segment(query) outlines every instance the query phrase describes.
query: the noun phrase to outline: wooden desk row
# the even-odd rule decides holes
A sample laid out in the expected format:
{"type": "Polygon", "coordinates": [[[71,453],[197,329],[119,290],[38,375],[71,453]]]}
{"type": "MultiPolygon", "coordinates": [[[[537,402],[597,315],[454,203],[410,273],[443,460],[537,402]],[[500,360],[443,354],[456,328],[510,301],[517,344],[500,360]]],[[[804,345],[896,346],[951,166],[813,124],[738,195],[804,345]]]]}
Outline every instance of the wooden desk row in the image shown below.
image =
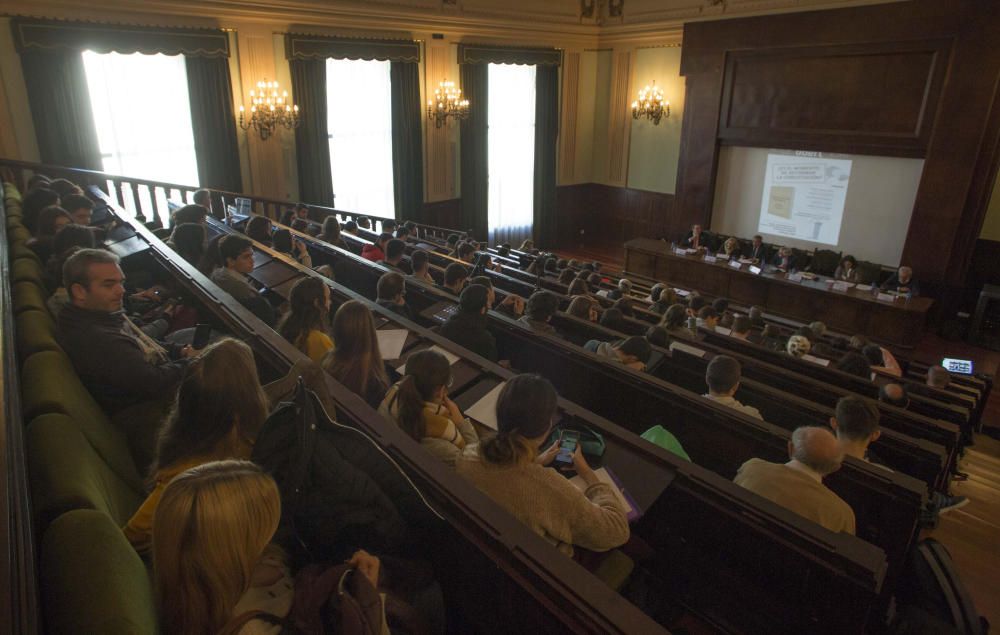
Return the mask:
{"type": "Polygon", "coordinates": [[[656,279],[691,286],[710,294],[728,298],[741,303],[765,307],[768,311],[806,321],[821,320],[834,329],[852,333],[862,333],[878,339],[906,346],[916,346],[922,334],[927,313],[933,302],[925,297],[898,299],[892,302],[877,300],[872,293],[851,289],[845,292],[831,290],[825,282],[791,281],[782,273],[752,273],[746,264],[737,270],[723,261],[708,263],[699,255],[678,255],[663,241],[640,238],[626,242],[626,270],[656,279]]]}
{"type": "MultiPolygon", "coordinates": [[[[866,620],[884,570],[881,550],[847,535],[835,535],[737,487],[727,479],[642,441],[637,435],[569,402],[561,402],[580,422],[610,438],[612,448],[605,460],[648,511],[633,532],[654,549],[651,565],[662,580],[665,597],[680,601],[714,623],[737,630],[787,632],[820,624],[833,630],[857,631],[866,620]],[[665,469],[672,473],[668,484],[656,475],[665,469]],[[834,609],[830,596],[845,602],[834,609]],[[843,606],[853,606],[846,614],[843,606]]],[[[376,280],[387,270],[354,254],[306,237],[315,264],[332,264],[339,284],[372,297],[376,280]]],[[[431,286],[408,282],[408,297],[417,299],[412,308],[422,311],[451,298],[431,286]]],[[[463,350],[463,359],[491,369],[493,376],[503,376],[503,370],[463,350]]],[[[466,405],[464,397],[472,387],[458,393],[457,402],[466,405]]],[[[515,363],[522,371],[532,369],[515,363]]]]}

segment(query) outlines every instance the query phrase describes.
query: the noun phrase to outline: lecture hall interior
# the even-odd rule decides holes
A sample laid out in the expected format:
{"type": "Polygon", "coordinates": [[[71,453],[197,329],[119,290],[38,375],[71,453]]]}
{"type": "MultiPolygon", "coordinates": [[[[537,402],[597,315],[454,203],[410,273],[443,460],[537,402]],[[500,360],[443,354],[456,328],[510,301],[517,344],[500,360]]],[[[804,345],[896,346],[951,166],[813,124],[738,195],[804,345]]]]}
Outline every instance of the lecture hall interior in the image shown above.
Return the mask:
{"type": "Polygon", "coordinates": [[[181,635],[310,633],[984,634],[1000,619],[1000,396],[991,395],[1000,362],[1000,1],[974,0],[0,0],[0,385],[0,631],[19,634],[181,635]]]}

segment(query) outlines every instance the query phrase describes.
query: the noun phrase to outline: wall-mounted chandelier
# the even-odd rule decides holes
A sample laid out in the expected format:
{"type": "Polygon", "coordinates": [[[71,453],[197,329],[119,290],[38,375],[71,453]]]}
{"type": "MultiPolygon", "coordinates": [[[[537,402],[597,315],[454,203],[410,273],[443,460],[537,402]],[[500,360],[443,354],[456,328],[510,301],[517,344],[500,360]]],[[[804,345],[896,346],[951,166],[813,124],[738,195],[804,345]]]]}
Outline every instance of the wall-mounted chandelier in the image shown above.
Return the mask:
{"type": "Polygon", "coordinates": [[[243,105],[240,106],[239,125],[244,130],[255,129],[258,133],[261,140],[267,140],[279,126],[289,129],[297,128],[300,122],[298,106],[289,102],[287,91],[281,91],[280,96],[278,81],[257,81],[256,89],[249,92],[251,107],[248,118],[243,105]]]}
{"type": "Polygon", "coordinates": [[[428,100],[427,114],[429,120],[434,120],[436,128],[440,128],[447,123],[448,119],[459,120],[467,119],[469,115],[469,101],[462,98],[462,92],[453,82],[445,80],[439,83],[439,87],[434,92],[434,98],[428,100]]]}
{"type": "Polygon", "coordinates": [[[638,99],[632,102],[631,108],[633,118],[638,119],[643,116],[652,121],[654,125],[658,125],[662,119],[670,116],[670,102],[665,100],[663,91],[655,85],[655,81],[650,85],[646,86],[638,92],[638,99]]]}

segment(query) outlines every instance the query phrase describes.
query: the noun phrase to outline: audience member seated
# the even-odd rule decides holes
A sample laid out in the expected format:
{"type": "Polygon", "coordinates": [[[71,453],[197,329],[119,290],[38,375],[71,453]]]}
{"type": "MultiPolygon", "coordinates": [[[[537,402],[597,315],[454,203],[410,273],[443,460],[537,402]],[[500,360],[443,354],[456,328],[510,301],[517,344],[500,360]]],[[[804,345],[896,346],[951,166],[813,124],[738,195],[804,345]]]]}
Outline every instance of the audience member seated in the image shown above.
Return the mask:
{"type": "Polygon", "coordinates": [[[933,388],[944,389],[950,385],[951,379],[949,371],[942,366],[936,365],[928,368],[926,376],[926,385],[933,388]]]}
{"type": "Polygon", "coordinates": [[[748,340],[751,330],[751,321],[749,317],[744,315],[738,315],[733,320],[730,335],[735,338],[743,340],[748,340]]]}
{"type": "Polygon", "coordinates": [[[51,179],[46,175],[39,173],[33,173],[28,179],[26,192],[29,192],[40,186],[48,188],[51,179]]]}
{"type": "Polygon", "coordinates": [[[763,309],[760,307],[755,305],[750,307],[748,313],[752,325],[763,328],[765,321],[763,315],[763,309]]]}
{"type": "Polygon", "coordinates": [[[177,209],[171,216],[171,227],[181,224],[188,223],[204,224],[209,211],[203,206],[194,204],[189,204],[177,209]]]}
{"type": "Polygon", "coordinates": [[[361,256],[373,262],[377,262],[385,259],[385,249],[388,243],[392,238],[391,234],[385,233],[380,233],[374,244],[365,244],[362,250],[361,256]]]}
{"type": "Polygon", "coordinates": [[[754,235],[750,244],[743,255],[744,257],[749,259],[755,264],[759,264],[768,260],[768,248],[763,242],[762,236],[758,235],[754,235]]]}
{"type": "Polygon", "coordinates": [[[907,391],[903,385],[895,383],[883,384],[879,389],[879,393],[878,398],[880,402],[905,409],[909,406],[909,399],[907,391]]]}
{"type": "Polygon", "coordinates": [[[918,283],[913,277],[912,269],[908,266],[901,266],[888,280],[881,285],[881,290],[894,293],[910,297],[920,296],[918,283]]]}
{"type": "Polygon", "coordinates": [[[236,235],[228,235],[221,239],[218,246],[219,256],[222,265],[214,270],[211,275],[211,280],[236,300],[252,311],[256,316],[269,325],[273,325],[276,320],[274,309],[247,280],[247,276],[254,268],[252,243],[248,238],[236,235]]]}
{"type": "Polygon", "coordinates": [[[559,275],[558,282],[563,285],[568,285],[575,280],[575,271],[571,269],[566,268],[561,271],[559,275]]]}
{"type": "Polygon", "coordinates": [[[621,312],[623,316],[630,318],[635,317],[635,312],[633,308],[633,299],[630,297],[621,297],[614,301],[611,308],[615,308],[621,312]]]}
{"type": "Polygon", "coordinates": [[[175,476],[197,465],[230,458],[249,459],[254,441],[269,412],[268,400],[259,381],[253,354],[247,345],[235,339],[225,338],[208,347],[190,363],[183,375],[171,408],[160,430],[150,474],[153,489],[123,529],[126,537],[141,556],[150,550],[154,515],[164,489],[175,476]]]}
{"type": "Polygon", "coordinates": [[[269,246],[272,244],[272,225],[270,220],[263,216],[259,216],[255,215],[250,218],[247,223],[244,231],[245,235],[253,241],[269,246]]]}
{"type": "Polygon", "coordinates": [[[273,248],[279,252],[289,256],[299,263],[308,268],[312,268],[312,260],[305,243],[293,237],[292,233],[288,229],[280,228],[275,231],[272,238],[273,248]]]}
{"type": "Polygon", "coordinates": [[[623,297],[629,297],[632,290],[632,282],[626,278],[621,278],[618,283],[617,288],[610,291],[607,296],[609,300],[616,300],[623,297]]]}
{"type": "Polygon", "coordinates": [[[491,278],[486,275],[473,277],[469,280],[469,284],[477,284],[486,287],[488,291],[488,300],[487,309],[497,310],[512,317],[517,318],[523,315],[526,305],[525,300],[516,294],[508,293],[502,302],[496,306],[496,293],[491,278]]]}
{"type": "Polygon", "coordinates": [[[652,285],[650,289],[650,294],[645,298],[646,302],[650,303],[654,303],[658,301],[660,293],[665,289],[669,287],[663,283],[659,283],[659,282],[652,285]]]}
{"type": "Polygon", "coordinates": [[[607,342],[600,342],[596,340],[590,340],[584,345],[585,349],[598,355],[639,371],[644,371],[652,353],[650,342],[643,336],[632,336],[622,340],[607,342]]]}
{"type": "Polygon", "coordinates": [[[578,277],[571,281],[568,287],[567,295],[572,296],[581,296],[590,294],[590,289],[585,280],[578,277]]]}
{"type": "Polygon", "coordinates": [[[23,198],[21,205],[24,224],[31,234],[35,235],[37,231],[37,224],[38,218],[42,210],[50,206],[60,206],[60,197],[56,192],[46,187],[39,187],[27,193],[23,198]]]}
{"type": "Polygon", "coordinates": [[[352,220],[349,220],[343,224],[343,231],[349,234],[354,236],[358,236],[358,226],[356,221],[352,220]]]}
{"type": "Polygon", "coordinates": [[[37,218],[35,237],[26,244],[31,248],[41,261],[45,262],[52,256],[54,239],[55,235],[64,227],[73,223],[73,219],[61,206],[50,206],[42,209],[37,218]]]}
{"type": "Polygon", "coordinates": [[[77,194],[72,194],[61,199],[61,207],[67,211],[72,218],[74,223],[80,225],[89,226],[91,222],[93,210],[95,206],[93,202],[88,197],[77,194]]]}
{"type": "Polygon", "coordinates": [[[405,252],[406,244],[403,240],[394,238],[388,241],[385,250],[385,257],[380,263],[395,270],[408,275],[412,273],[411,267],[403,259],[405,252]]]}
{"type": "Polygon", "coordinates": [[[764,419],[757,409],[751,406],[744,405],[738,401],[734,397],[739,388],[741,377],[741,368],[739,362],[734,358],[724,355],[718,355],[711,360],[706,370],[706,382],[709,391],[704,396],[718,403],[761,420],[764,419]]]}
{"type": "Polygon", "coordinates": [[[306,204],[302,203],[295,204],[294,213],[296,219],[308,221],[309,219],[309,208],[306,204]]]}
{"type": "Polygon", "coordinates": [[[811,349],[811,344],[808,338],[802,335],[793,335],[787,340],[786,349],[787,353],[793,357],[800,358],[808,354],[811,349]]]}
{"type": "Polygon", "coordinates": [[[92,249],[95,245],[94,235],[90,228],[77,225],[67,225],[56,234],[53,243],[53,253],[46,265],[46,270],[44,274],[46,285],[52,292],[46,303],[52,316],[58,316],[60,311],[69,301],[68,293],[63,285],[63,269],[65,261],[79,249],[92,249]]]}
{"type": "MultiPolygon", "coordinates": [[[[294,581],[283,551],[271,544],[281,517],[281,503],[278,489],[272,478],[248,461],[222,461],[199,466],[179,475],[165,490],[154,521],[153,566],[158,603],[162,608],[161,622],[165,635],[226,632],[247,635],[277,632],[281,628],[272,621],[286,618],[291,611],[294,595],[294,581]],[[247,620],[251,612],[259,616],[247,620]],[[274,618],[259,617],[260,612],[274,618]]],[[[376,588],[381,564],[378,559],[363,551],[357,551],[348,562],[376,588]]],[[[389,634],[382,605],[381,625],[374,626],[379,635],[389,634]]]]}
{"type": "Polygon", "coordinates": [[[197,353],[190,347],[163,346],[146,335],[127,318],[123,312],[124,280],[117,256],[106,251],[94,249],[81,249],[67,259],[63,269],[63,279],[70,301],[58,314],[59,343],[70,358],[81,380],[100,405],[110,414],[141,401],[158,399],[172,391],[179,381],[190,357],[197,353]]]}
{"type": "Polygon", "coordinates": [[[78,185],[67,179],[63,178],[51,180],[48,187],[59,195],[60,198],[75,194],[78,195],[83,195],[83,191],[78,185]]]}
{"type": "Polygon", "coordinates": [[[192,196],[192,202],[195,204],[200,205],[211,212],[211,191],[207,189],[197,189],[192,196]]]}
{"type": "Polygon", "coordinates": [[[844,281],[853,283],[857,282],[857,263],[855,258],[850,255],[846,255],[841,261],[834,273],[834,279],[840,281],[844,281]]]}
{"type": "Polygon", "coordinates": [[[457,246],[455,250],[451,255],[455,258],[467,263],[472,263],[476,252],[476,246],[469,242],[460,242],[457,246]]]}
{"type": "Polygon", "coordinates": [[[498,361],[498,352],[495,338],[487,328],[487,312],[489,308],[489,289],[483,285],[472,284],[465,288],[460,295],[458,308],[440,328],[441,335],[480,356],[493,362],[498,361]]]}
{"type": "Polygon", "coordinates": [[[688,309],[683,305],[679,304],[674,304],[667,309],[662,318],[659,324],[665,328],[672,339],[692,340],[696,339],[694,333],[687,326],[687,313],[688,309]]]}
{"type": "Polygon", "coordinates": [[[404,378],[390,388],[379,408],[381,414],[398,424],[403,430],[431,453],[453,467],[458,457],[466,447],[479,443],[478,435],[469,420],[463,416],[459,408],[448,396],[448,389],[452,381],[451,365],[446,357],[434,350],[426,349],[414,353],[407,358],[404,378]]]}
{"type": "Polygon", "coordinates": [[[648,309],[653,312],[662,316],[670,306],[678,303],[677,294],[671,287],[666,287],[650,295],[655,295],[656,298],[648,309]]]}
{"type": "Polygon", "coordinates": [[[550,323],[551,319],[558,309],[558,299],[552,293],[545,291],[537,291],[528,298],[525,314],[517,321],[523,326],[536,333],[558,336],[556,329],[550,323]]]}
{"type": "Polygon", "coordinates": [[[868,361],[872,371],[878,371],[898,378],[902,378],[902,370],[893,357],[891,366],[888,362],[884,355],[882,347],[876,344],[868,344],[862,349],[862,353],[868,361]]]}
{"type": "Polygon", "coordinates": [[[456,295],[461,293],[469,276],[469,270],[462,264],[452,262],[446,268],[444,274],[444,285],[436,285],[442,289],[456,295]]]}
{"type": "Polygon", "coordinates": [[[602,277],[597,273],[590,273],[587,278],[587,282],[589,286],[592,293],[597,293],[601,289],[602,285],[602,277]]]}
{"type": "Polygon", "coordinates": [[[387,272],[381,276],[377,284],[377,304],[412,321],[413,315],[404,299],[405,293],[405,281],[403,275],[397,272],[387,272]]]}
{"type": "Polygon", "coordinates": [[[362,229],[369,230],[373,230],[373,225],[372,220],[365,216],[357,217],[357,226],[362,229]]]}
{"type": "Polygon", "coordinates": [[[681,243],[685,248],[700,249],[709,249],[711,246],[702,234],[702,228],[700,224],[695,224],[683,239],[681,243]]]}
{"type": "Polygon", "coordinates": [[[533,241],[530,239],[525,239],[517,250],[524,252],[532,252],[535,248],[533,241]]]}
{"type": "Polygon", "coordinates": [[[843,453],[837,440],[829,429],[817,427],[800,427],[794,431],[788,446],[790,461],[784,464],[767,462],[760,459],[751,459],[741,466],[735,479],[735,483],[834,532],[855,533],[855,516],[851,507],[823,484],[822,478],[840,469],[843,459],[843,453]]]}
{"type": "Polygon", "coordinates": [[[278,325],[277,330],[282,336],[316,363],[320,363],[335,344],[327,333],[327,321],[331,305],[330,288],[318,277],[305,277],[294,284],[289,295],[289,310],[278,325]]]}
{"type": "Polygon", "coordinates": [[[206,276],[210,278],[215,269],[223,266],[223,264],[219,246],[222,239],[228,236],[228,234],[218,234],[209,240],[204,250],[202,259],[197,266],[199,271],[206,276]]]}
{"type": "Polygon", "coordinates": [[[772,324],[766,324],[762,330],[760,340],[760,345],[772,351],[785,351],[787,342],[782,337],[778,328],[772,324]]]}
{"type": "Polygon", "coordinates": [[[349,249],[348,245],[341,236],[341,226],[338,219],[335,215],[331,215],[324,219],[321,232],[319,236],[320,239],[334,246],[344,249],[349,249]]]}
{"type": "Polygon", "coordinates": [[[597,322],[599,318],[598,303],[587,295],[577,295],[571,300],[566,312],[570,315],[591,322],[597,322]]]}
{"type": "Polygon", "coordinates": [[[830,420],[830,425],[836,436],[841,449],[846,456],[851,456],[864,461],[869,461],[868,451],[870,444],[878,440],[881,435],[879,423],[880,414],[876,406],[869,401],[857,396],[845,396],[838,400],[834,415],[830,420]]]}
{"type": "Polygon", "coordinates": [[[410,263],[412,272],[411,276],[416,279],[432,285],[436,283],[430,273],[429,258],[428,252],[422,249],[414,249],[410,256],[410,263]]]}
{"type": "Polygon", "coordinates": [[[372,312],[361,301],[351,300],[341,305],[335,313],[332,326],[334,349],[328,354],[323,363],[324,369],[342,384],[364,399],[373,408],[377,408],[381,403],[389,386],[388,378],[380,352],[372,312]]]}
{"type": "Polygon", "coordinates": [[[194,223],[183,223],[175,226],[167,243],[174,251],[190,264],[197,267],[204,257],[206,234],[205,225],[194,223]]]}
{"type": "Polygon", "coordinates": [[[519,375],[507,381],[500,393],[496,407],[497,433],[466,449],[456,463],[457,471],[514,516],[565,554],[572,556],[574,545],[594,551],[606,551],[626,543],[630,534],[627,518],[610,486],[600,481],[583,456],[580,444],[573,456],[573,468],[588,486],[583,493],[557,471],[548,468],[559,451],[559,440],[540,453],[540,447],[548,438],[557,409],[557,394],[551,383],[538,375],[519,375]]]}
{"type": "Polygon", "coordinates": [[[599,324],[604,327],[615,331],[622,332],[626,331],[627,325],[624,316],[620,310],[616,308],[608,308],[602,312],[599,320],[599,324]]]}
{"type": "Polygon", "coordinates": [[[711,306],[704,306],[699,310],[696,322],[697,328],[704,328],[713,332],[718,324],[719,314],[715,308],[711,306]]]}
{"type": "Polygon", "coordinates": [[[865,356],[860,353],[852,352],[847,352],[834,364],[834,368],[841,371],[867,380],[871,380],[871,368],[869,362],[865,356]]]}
{"type": "Polygon", "coordinates": [[[687,316],[691,318],[697,318],[700,310],[708,304],[707,299],[693,292],[688,298],[687,305],[687,316]]]}

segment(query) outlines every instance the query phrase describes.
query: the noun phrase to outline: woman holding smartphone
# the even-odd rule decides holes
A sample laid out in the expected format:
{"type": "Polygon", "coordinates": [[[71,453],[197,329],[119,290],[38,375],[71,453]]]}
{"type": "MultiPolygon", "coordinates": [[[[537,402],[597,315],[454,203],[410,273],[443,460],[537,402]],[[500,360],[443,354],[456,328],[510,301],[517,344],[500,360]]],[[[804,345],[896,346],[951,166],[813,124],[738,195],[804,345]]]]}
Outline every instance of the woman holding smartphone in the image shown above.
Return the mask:
{"type": "Polygon", "coordinates": [[[608,551],[623,544],[629,539],[630,531],[625,511],[621,508],[611,487],[598,479],[577,445],[572,457],[572,467],[588,485],[582,492],[556,470],[548,469],[560,451],[561,439],[540,453],[540,448],[549,435],[557,408],[557,394],[551,383],[539,375],[518,375],[507,382],[499,395],[496,410],[498,430],[496,435],[466,449],[456,462],[456,470],[508,511],[567,555],[573,555],[575,545],[594,551],[608,551]]]}

